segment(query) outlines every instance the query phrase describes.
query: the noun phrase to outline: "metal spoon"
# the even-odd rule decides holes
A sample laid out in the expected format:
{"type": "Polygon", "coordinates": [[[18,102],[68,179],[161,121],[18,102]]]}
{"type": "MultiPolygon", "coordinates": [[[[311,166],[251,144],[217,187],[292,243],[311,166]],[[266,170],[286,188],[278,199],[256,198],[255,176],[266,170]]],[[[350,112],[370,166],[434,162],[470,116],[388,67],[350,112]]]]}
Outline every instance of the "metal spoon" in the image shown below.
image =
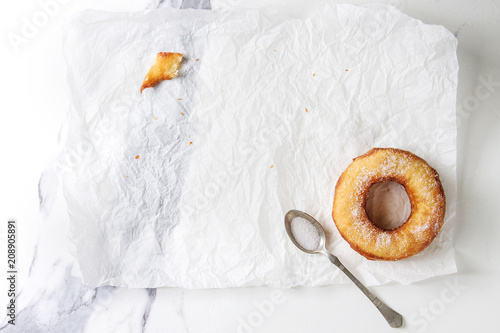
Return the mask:
{"type": "Polygon", "coordinates": [[[354,284],[364,293],[377,308],[387,321],[391,327],[398,328],[403,326],[403,317],[384,303],[374,295],[341,263],[337,257],[328,252],[326,248],[326,237],[323,227],[313,217],[303,212],[296,210],[290,210],[285,216],[285,227],[288,235],[294,244],[301,250],[307,253],[312,254],[320,253],[327,256],[331,262],[339,268],[343,273],[347,275],[354,284]],[[297,242],[292,233],[291,226],[291,220],[296,217],[301,217],[307,220],[314,225],[318,232],[320,237],[320,241],[318,247],[314,250],[308,250],[304,248],[297,242]]]}

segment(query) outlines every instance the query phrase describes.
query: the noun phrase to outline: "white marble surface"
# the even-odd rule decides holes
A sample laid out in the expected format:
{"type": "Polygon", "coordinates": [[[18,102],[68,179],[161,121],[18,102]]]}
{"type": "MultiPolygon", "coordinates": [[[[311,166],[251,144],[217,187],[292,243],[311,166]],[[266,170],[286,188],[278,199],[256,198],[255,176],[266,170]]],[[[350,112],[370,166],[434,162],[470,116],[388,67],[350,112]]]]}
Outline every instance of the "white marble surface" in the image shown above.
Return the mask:
{"type": "MultiPolygon", "coordinates": [[[[17,218],[19,227],[19,264],[16,326],[8,325],[4,315],[0,327],[5,332],[346,332],[385,332],[391,330],[373,307],[354,286],[347,285],[281,290],[266,288],[246,288],[209,290],[157,289],[87,288],[72,274],[73,260],[68,250],[66,216],[55,208],[62,203],[54,172],[50,165],[57,153],[58,133],[69,103],[60,43],[62,22],[72,13],[85,8],[93,8],[116,11],[130,11],[161,6],[189,7],[199,2],[137,0],[117,1],[58,1],[43,21],[44,4],[57,1],[30,1],[4,4],[0,17],[2,32],[1,72],[3,77],[1,84],[0,143],[1,147],[0,186],[1,249],[5,253],[5,224],[8,218],[17,218]],[[25,22],[38,19],[38,26],[16,50],[8,39],[13,34],[22,35],[25,22]],[[39,214],[39,199],[42,208],[39,214]]],[[[460,1],[442,0],[438,1],[387,1],[407,13],[428,23],[442,24],[455,34],[459,41],[458,54],[460,66],[457,111],[459,126],[458,140],[459,216],[454,239],[459,273],[432,279],[406,286],[390,285],[371,288],[375,293],[405,316],[406,324],[401,332],[442,332],[497,331],[500,320],[496,299],[500,296],[500,226],[495,210],[500,196],[499,157],[500,126],[500,1],[460,1]]],[[[6,280],[1,278],[0,295],[3,304],[7,303],[6,280]]],[[[212,6],[217,7],[231,0],[213,0],[212,6]]],[[[6,254],[1,254],[2,269],[5,273],[6,254]]],[[[233,5],[241,6],[246,3],[232,0],[233,5]]],[[[356,4],[369,1],[351,1],[356,4]]]]}

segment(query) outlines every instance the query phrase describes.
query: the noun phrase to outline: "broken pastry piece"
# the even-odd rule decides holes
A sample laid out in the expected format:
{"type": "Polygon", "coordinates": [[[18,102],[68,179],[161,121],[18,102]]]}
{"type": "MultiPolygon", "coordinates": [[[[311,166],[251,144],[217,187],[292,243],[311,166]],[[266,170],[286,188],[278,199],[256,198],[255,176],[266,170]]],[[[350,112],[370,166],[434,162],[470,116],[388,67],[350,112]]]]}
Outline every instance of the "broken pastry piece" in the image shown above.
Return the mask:
{"type": "Polygon", "coordinates": [[[160,52],[157,56],[155,64],[151,67],[148,73],[144,79],[143,83],[141,87],[141,94],[144,89],[148,88],[153,87],[160,82],[164,80],[170,80],[177,76],[179,67],[183,57],[183,54],[178,53],[174,53],[160,52]]]}

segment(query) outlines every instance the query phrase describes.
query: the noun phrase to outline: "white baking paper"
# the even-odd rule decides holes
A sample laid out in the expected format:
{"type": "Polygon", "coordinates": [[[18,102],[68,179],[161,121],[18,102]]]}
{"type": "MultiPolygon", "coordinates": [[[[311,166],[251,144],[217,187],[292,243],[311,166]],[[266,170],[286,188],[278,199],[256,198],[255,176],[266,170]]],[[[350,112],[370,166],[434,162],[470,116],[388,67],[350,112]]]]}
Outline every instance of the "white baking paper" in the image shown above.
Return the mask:
{"type": "Polygon", "coordinates": [[[328,248],[367,285],[395,282],[404,284],[456,271],[451,236],[456,206],[456,140],[455,107],[457,76],[456,38],[443,27],[427,25],[388,6],[367,7],[323,4],[315,7],[299,19],[271,10],[210,11],[166,9],[130,14],[87,11],[77,15],[67,27],[64,45],[73,102],[66,125],[65,150],[61,157],[61,168],[74,248],[84,282],[91,286],[109,285],[135,287],[172,286],[190,288],[236,287],[266,285],[276,287],[309,286],[349,282],[325,257],[303,254],[286,237],[283,219],[289,209],[300,209],[316,217],[328,232],[328,248]],[[394,147],[409,150],[427,160],[440,174],[447,197],[447,218],[442,232],[428,248],[416,256],[396,262],[369,261],[352,250],[340,236],[331,217],[335,182],[352,159],[374,147],[394,147]],[[160,51],[185,53],[180,77],[139,93],[142,80],[160,51]]]}

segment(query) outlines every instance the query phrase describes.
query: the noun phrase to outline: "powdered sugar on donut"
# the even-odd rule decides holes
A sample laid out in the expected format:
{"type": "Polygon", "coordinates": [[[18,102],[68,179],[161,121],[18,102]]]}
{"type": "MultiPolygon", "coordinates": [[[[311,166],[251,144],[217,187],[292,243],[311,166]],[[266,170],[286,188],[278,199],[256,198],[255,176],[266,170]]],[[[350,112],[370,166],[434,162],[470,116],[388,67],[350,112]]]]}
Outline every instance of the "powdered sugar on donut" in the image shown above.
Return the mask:
{"type": "Polygon", "coordinates": [[[341,234],[351,245],[354,249],[370,259],[398,260],[418,253],[432,241],[439,231],[443,222],[445,205],[444,193],[436,171],[429,166],[424,160],[406,151],[388,148],[389,149],[373,149],[366,154],[359,157],[346,169],[337,183],[333,214],[334,220],[341,234]],[[394,181],[404,186],[411,204],[411,213],[406,223],[393,230],[385,230],[375,225],[368,217],[365,207],[370,187],[374,184],[388,181],[394,181]]]}

